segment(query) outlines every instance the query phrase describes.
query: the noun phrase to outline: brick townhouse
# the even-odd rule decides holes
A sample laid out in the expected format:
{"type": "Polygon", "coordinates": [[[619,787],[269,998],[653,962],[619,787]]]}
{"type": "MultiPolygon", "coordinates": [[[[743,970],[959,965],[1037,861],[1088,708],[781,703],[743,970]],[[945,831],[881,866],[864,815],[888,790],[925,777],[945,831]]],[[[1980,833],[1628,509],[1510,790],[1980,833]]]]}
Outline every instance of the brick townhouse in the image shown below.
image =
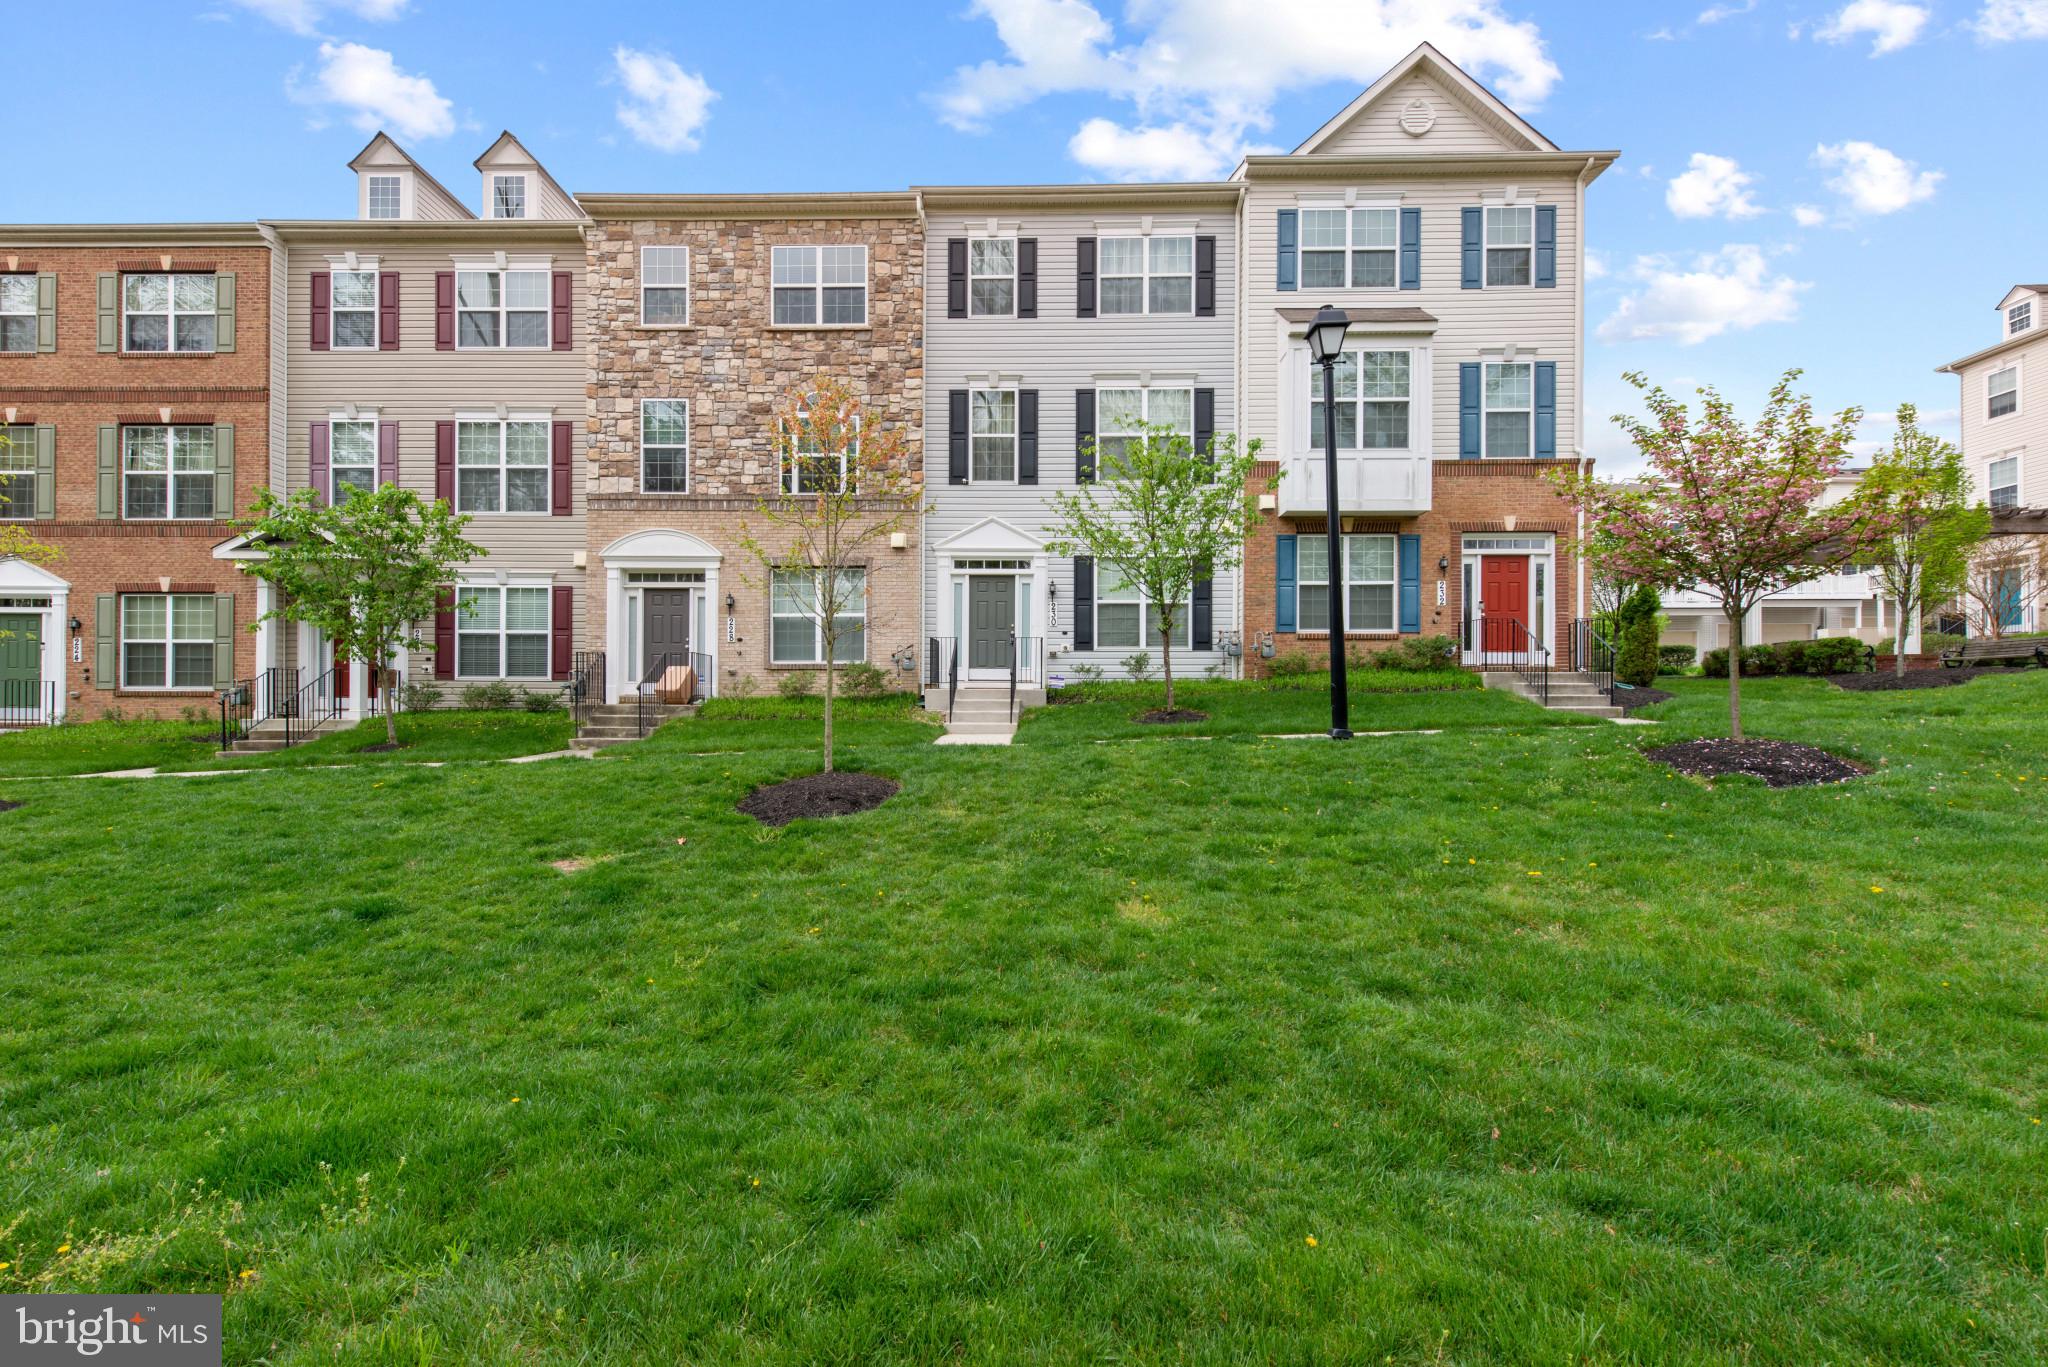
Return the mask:
{"type": "Polygon", "coordinates": [[[0,565],[0,708],[13,723],[107,715],[173,716],[188,708],[212,709],[217,690],[252,672],[257,647],[246,629],[257,613],[253,583],[213,556],[269,474],[274,359],[268,345],[274,246],[255,224],[0,227],[0,427],[8,441],[0,450],[0,516],[61,553],[47,568],[16,558],[0,565]]]}

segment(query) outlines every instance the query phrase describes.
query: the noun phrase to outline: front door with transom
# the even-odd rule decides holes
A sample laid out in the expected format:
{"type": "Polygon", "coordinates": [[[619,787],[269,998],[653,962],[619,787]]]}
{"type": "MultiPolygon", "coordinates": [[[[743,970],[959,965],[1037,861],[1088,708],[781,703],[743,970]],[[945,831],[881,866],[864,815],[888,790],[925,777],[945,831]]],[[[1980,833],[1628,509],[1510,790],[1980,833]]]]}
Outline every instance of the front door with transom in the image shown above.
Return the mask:
{"type": "Polygon", "coordinates": [[[1007,575],[973,575],[968,580],[969,612],[968,667],[970,677],[1007,677],[1011,665],[1016,621],[1016,579],[1007,575]]]}
{"type": "Polygon", "coordinates": [[[40,704],[41,614],[0,614],[0,713],[19,713],[36,710],[40,704]]]}
{"type": "Polygon", "coordinates": [[[1490,656],[1523,654],[1527,652],[1530,635],[1536,628],[1530,621],[1529,560],[1525,555],[1488,555],[1481,557],[1482,650],[1490,656]]]}
{"type": "Polygon", "coordinates": [[[693,590],[649,587],[643,590],[642,678],[654,670],[664,654],[669,655],[666,666],[686,666],[690,664],[692,602],[693,590]]]}

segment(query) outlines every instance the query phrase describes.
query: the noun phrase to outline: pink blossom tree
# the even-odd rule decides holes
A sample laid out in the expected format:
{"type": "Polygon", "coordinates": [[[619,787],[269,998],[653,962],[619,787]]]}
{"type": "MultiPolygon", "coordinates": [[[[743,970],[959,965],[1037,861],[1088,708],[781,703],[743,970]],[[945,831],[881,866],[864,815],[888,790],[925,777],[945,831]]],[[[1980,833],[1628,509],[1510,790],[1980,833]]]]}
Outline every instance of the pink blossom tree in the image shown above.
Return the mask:
{"type": "Polygon", "coordinates": [[[1740,661],[1743,619],[1763,598],[1829,573],[1887,531],[1882,511],[1854,501],[1822,506],[1822,494],[1841,469],[1862,414],[1852,407],[1825,424],[1817,420],[1809,397],[1791,393],[1800,371],[1791,369],[1773,387],[1761,418],[1746,426],[1729,403],[1710,387],[1699,390],[1703,410],[1696,421],[1688,409],[1634,371],[1624,377],[1643,392],[1651,421],[1624,414],[1615,418],[1649,463],[1645,476],[1621,483],[1573,474],[1559,480],[1560,489],[1586,517],[1588,557],[1613,576],[1666,589],[1699,587],[1717,596],[1730,628],[1729,708],[1731,737],[1742,740],[1740,661]]]}

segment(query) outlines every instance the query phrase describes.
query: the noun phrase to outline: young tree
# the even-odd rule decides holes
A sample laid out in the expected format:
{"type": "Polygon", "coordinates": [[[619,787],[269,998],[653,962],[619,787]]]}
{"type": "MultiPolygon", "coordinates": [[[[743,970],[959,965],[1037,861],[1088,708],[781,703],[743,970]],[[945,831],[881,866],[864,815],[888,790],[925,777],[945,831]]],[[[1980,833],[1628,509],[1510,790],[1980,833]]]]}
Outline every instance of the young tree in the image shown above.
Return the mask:
{"type": "Polygon", "coordinates": [[[1661,602],[1655,590],[1646,585],[1637,588],[1617,611],[1614,673],[1617,680],[1637,687],[1648,687],[1654,684],[1658,670],[1661,602]]]}
{"type": "Polygon", "coordinates": [[[1100,480],[1052,494],[1048,551],[1057,556],[1092,556],[1100,571],[1112,568],[1141,593],[1159,634],[1167,711],[1175,708],[1172,644],[1197,578],[1233,569],[1241,562],[1246,538],[1257,521],[1256,503],[1246,491],[1261,444],[1254,439],[1241,449],[1234,434],[1214,439],[1208,450],[1197,451],[1188,436],[1163,427],[1148,426],[1096,460],[1100,480]]]}
{"type": "Polygon", "coordinates": [[[1973,506],[1971,483],[1960,451],[1952,444],[1919,428],[1915,406],[1902,403],[1897,412],[1897,429],[1892,445],[1877,455],[1861,480],[1857,500],[1890,527],[1872,546],[1881,591],[1896,604],[1898,629],[1894,668],[1902,676],[1906,669],[1906,641],[1912,626],[1932,604],[1945,603],[1965,588],[1973,549],[1990,533],[1990,513],[1981,506],[1973,506]]]}
{"type": "Polygon", "coordinates": [[[778,494],[757,504],[763,531],[741,522],[739,542],[758,566],[758,573],[739,570],[741,580],[795,608],[817,628],[824,659],[823,771],[834,771],[834,708],[840,664],[864,658],[866,613],[848,614],[864,604],[867,588],[865,570],[876,548],[887,548],[891,535],[912,529],[923,507],[921,475],[902,424],[864,411],[861,401],[841,382],[823,379],[788,395],[776,414],[770,436],[778,474],[778,494]]]}
{"type": "Polygon", "coordinates": [[[1791,370],[1773,387],[1762,417],[1745,427],[1729,403],[1711,388],[1700,389],[1703,411],[1696,423],[1686,407],[1634,371],[1624,377],[1643,392],[1653,423],[1626,414],[1615,417],[1649,463],[1645,477],[1623,484],[1570,474],[1557,481],[1563,493],[1587,518],[1590,536],[1611,573],[1664,589],[1696,585],[1717,594],[1730,627],[1731,657],[1729,704],[1731,737],[1742,740],[1739,665],[1743,619],[1763,598],[1817,578],[1863,549],[1876,533],[1888,530],[1881,513],[1851,502],[1823,508],[1821,494],[1843,466],[1861,411],[1848,409],[1828,425],[1816,421],[1809,397],[1791,394],[1799,371],[1791,370]]]}
{"type": "MultiPolygon", "coordinates": [[[[461,535],[470,518],[453,513],[445,501],[425,502],[413,491],[386,484],[371,491],[352,490],[342,504],[329,506],[311,489],[280,500],[268,489],[259,492],[253,519],[246,524],[251,538],[264,544],[265,558],[247,563],[249,572],[275,587],[277,605],[258,619],[305,622],[333,640],[340,659],[366,662],[388,683],[388,662],[396,652],[427,647],[416,626],[440,610],[439,591],[456,567],[486,553],[461,535]]],[[[394,710],[386,706],[387,742],[397,744],[394,710]]]]}
{"type": "Polygon", "coordinates": [[[1971,556],[1958,593],[1970,634],[1996,639],[2015,629],[2012,624],[2030,598],[2040,595],[2048,583],[2048,537],[2020,534],[1999,534],[1981,541],[1971,556]]]}

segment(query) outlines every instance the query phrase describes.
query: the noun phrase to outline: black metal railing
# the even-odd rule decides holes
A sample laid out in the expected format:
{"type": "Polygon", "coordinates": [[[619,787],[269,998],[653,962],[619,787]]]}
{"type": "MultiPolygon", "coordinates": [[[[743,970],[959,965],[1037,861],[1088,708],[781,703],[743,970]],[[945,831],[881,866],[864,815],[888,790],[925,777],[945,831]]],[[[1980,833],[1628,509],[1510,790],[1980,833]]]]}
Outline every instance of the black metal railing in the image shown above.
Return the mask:
{"type": "Polygon", "coordinates": [[[947,662],[955,643],[953,638],[939,637],[930,637],[927,641],[925,682],[928,687],[937,687],[945,681],[947,662]]]}
{"type": "Polygon", "coordinates": [[[219,724],[219,750],[226,752],[236,740],[246,735],[253,721],[256,680],[252,678],[234,681],[218,694],[219,724]]]}
{"type": "Polygon", "coordinates": [[[1012,634],[1009,641],[1010,720],[1014,726],[1018,716],[1017,694],[1019,679],[1043,683],[1042,661],[1043,637],[1019,637],[1012,634]]]}
{"type": "Polygon", "coordinates": [[[1599,621],[1581,618],[1573,621],[1571,639],[1572,668],[1574,672],[1588,675],[1603,694],[1611,695],[1614,688],[1615,647],[1599,621]]]}
{"type": "Polygon", "coordinates": [[[643,739],[650,733],[650,715],[659,716],[660,697],[659,692],[664,677],[669,669],[685,662],[688,658],[687,652],[662,651],[649,656],[636,687],[636,734],[643,739]]]}
{"type": "Polygon", "coordinates": [[[0,682],[0,728],[14,729],[22,727],[51,725],[56,721],[57,681],[13,680],[0,682]]]}
{"type": "Polygon", "coordinates": [[[957,642],[954,641],[947,667],[947,704],[945,717],[949,726],[955,709],[959,682],[959,654],[957,642]]]}
{"type": "Polygon", "coordinates": [[[574,654],[568,691],[573,722],[579,728],[584,724],[593,708],[603,703],[606,690],[606,656],[604,651],[579,651],[574,654]]]}
{"type": "Polygon", "coordinates": [[[344,700],[335,692],[335,670],[328,669],[300,687],[282,713],[284,743],[287,747],[307,740],[326,722],[340,718],[344,700]]]}
{"type": "Polygon", "coordinates": [[[1480,624],[1481,642],[1479,665],[1482,670],[1509,670],[1515,672],[1528,688],[1531,696],[1542,705],[1548,705],[1551,650],[1519,618],[1486,614],[1480,624]]]}

